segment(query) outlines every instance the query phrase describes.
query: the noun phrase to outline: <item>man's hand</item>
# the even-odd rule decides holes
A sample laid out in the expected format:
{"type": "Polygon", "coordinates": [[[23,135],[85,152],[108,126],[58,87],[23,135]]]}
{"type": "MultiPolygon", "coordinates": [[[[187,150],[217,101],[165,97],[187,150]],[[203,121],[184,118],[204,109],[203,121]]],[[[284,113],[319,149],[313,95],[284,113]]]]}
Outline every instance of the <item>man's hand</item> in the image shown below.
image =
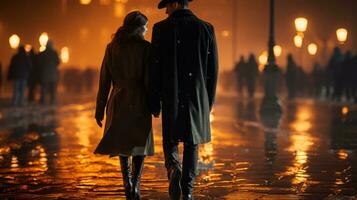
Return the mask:
{"type": "Polygon", "coordinates": [[[102,128],[103,124],[102,126],[102,120],[97,118],[96,117],[96,121],[99,127],[102,128]]]}

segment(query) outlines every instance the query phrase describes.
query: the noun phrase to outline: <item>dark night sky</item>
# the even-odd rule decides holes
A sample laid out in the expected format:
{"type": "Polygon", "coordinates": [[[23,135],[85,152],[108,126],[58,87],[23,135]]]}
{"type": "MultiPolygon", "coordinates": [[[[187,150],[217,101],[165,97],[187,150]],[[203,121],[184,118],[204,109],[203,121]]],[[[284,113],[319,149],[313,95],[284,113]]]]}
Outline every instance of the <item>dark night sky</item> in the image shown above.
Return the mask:
{"type": "MultiPolygon", "coordinates": [[[[110,40],[110,36],[122,22],[121,18],[114,17],[114,0],[107,6],[99,5],[98,0],[92,0],[92,4],[88,6],[79,5],[78,0],[68,0],[68,6],[65,14],[61,5],[61,0],[0,0],[0,60],[6,65],[12,52],[8,44],[8,38],[13,33],[18,33],[24,42],[38,46],[38,36],[45,30],[55,42],[57,47],[68,46],[71,51],[71,58],[70,65],[77,65],[83,67],[90,65],[97,67],[100,63],[106,43],[110,40]]],[[[343,49],[352,49],[355,54],[357,50],[357,12],[357,0],[276,0],[276,40],[284,49],[283,57],[278,59],[280,64],[284,64],[287,51],[297,53],[292,43],[295,32],[293,21],[297,16],[303,16],[309,19],[309,26],[306,35],[307,42],[317,42],[322,49],[323,41],[327,41],[327,48],[328,52],[336,43],[335,30],[339,27],[345,27],[350,31],[349,40],[343,49]]],[[[238,54],[247,54],[251,52],[259,54],[266,49],[268,33],[268,0],[236,0],[237,4],[237,42],[238,54]]],[[[216,27],[216,33],[219,44],[221,69],[230,69],[232,65],[232,39],[231,34],[227,37],[223,37],[223,32],[232,30],[232,0],[195,0],[191,5],[192,10],[204,19],[213,23],[216,27]]],[[[136,8],[147,14],[150,20],[150,28],[153,23],[165,17],[164,10],[156,10],[157,0],[129,0],[125,7],[126,12],[136,8]]],[[[306,65],[312,60],[305,54],[305,61],[306,65]]],[[[319,59],[324,58],[320,50],[319,59]]],[[[147,39],[151,38],[150,30],[147,39]]]]}

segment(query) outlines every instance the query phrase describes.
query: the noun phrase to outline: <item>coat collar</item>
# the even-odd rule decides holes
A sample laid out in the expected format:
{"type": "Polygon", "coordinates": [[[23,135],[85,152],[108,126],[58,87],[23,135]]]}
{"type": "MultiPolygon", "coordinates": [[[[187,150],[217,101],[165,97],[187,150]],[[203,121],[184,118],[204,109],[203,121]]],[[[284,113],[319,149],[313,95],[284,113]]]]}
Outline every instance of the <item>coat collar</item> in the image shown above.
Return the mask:
{"type": "Polygon", "coordinates": [[[170,18],[174,18],[186,16],[195,16],[191,10],[187,9],[180,9],[175,11],[168,17],[170,18]]]}

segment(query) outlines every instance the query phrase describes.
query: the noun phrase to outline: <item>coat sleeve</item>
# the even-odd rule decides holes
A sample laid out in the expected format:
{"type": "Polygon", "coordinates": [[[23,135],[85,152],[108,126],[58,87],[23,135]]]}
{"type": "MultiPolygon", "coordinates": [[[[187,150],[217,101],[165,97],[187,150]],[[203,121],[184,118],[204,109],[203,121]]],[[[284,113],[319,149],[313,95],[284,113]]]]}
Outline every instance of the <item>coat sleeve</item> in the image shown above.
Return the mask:
{"type": "Polygon", "coordinates": [[[159,40],[160,42],[160,37],[158,29],[159,28],[155,25],[153,29],[152,40],[152,42],[150,52],[150,62],[149,83],[149,106],[152,114],[160,114],[161,110],[161,97],[162,91],[161,70],[161,66],[160,47],[159,40]]]}
{"type": "Polygon", "coordinates": [[[100,120],[104,119],[105,107],[107,103],[107,99],[110,91],[111,83],[111,75],[109,69],[109,68],[111,64],[110,48],[107,46],[103,60],[101,67],[99,84],[99,88],[97,96],[96,109],[95,118],[100,120]]]}
{"type": "Polygon", "coordinates": [[[209,45],[208,56],[207,76],[207,90],[209,99],[209,103],[210,111],[212,108],[215,100],[216,90],[218,75],[218,53],[214,28],[211,24],[210,31],[211,29],[211,36],[209,45]]]}

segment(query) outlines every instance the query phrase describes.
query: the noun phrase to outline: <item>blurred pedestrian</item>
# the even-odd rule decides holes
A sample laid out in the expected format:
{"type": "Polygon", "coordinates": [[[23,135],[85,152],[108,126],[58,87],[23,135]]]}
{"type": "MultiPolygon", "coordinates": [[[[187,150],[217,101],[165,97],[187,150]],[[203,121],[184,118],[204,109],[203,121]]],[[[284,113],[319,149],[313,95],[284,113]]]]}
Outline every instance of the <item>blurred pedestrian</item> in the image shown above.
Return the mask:
{"type": "Polygon", "coordinates": [[[29,75],[32,65],[30,57],[27,54],[23,45],[22,45],[18,48],[18,52],[11,58],[8,75],[8,80],[13,81],[13,89],[12,104],[15,106],[20,106],[24,104],[24,95],[26,88],[29,75]]]}
{"type": "Polygon", "coordinates": [[[248,93],[250,98],[253,98],[255,94],[255,91],[257,78],[259,74],[259,67],[254,54],[251,54],[245,68],[245,72],[244,76],[245,82],[247,86],[248,93]]]}
{"type": "Polygon", "coordinates": [[[83,71],[83,76],[82,76],[84,79],[84,87],[86,92],[90,92],[93,91],[93,87],[95,72],[94,70],[88,67],[88,68],[83,71]]]}
{"type": "Polygon", "coordinates": [[[215,98],[218,73],[218,54],[214,28],[211,24],[200,19],[188,8],[189,0],[161,0],[158,7],[165,8],[168,18],[159,22],[154,25],[152,37],[152,94],[153,100],[152,109],[154,116],[158,117],[162,108],[163,145],[165,160],[165,165],[167,170],[169,181],[169,198],[175,200],[180,198],[182,193],[183,200],[193,199],[194,182],[197,174],[198,156],[199,144],[204,144],[211,141],[210,120],[210,114],[212,110],[215,98]],[[179,143],[184,142],[183,159],[182,166],[179,157],[179,143]]]}
{"type": "Polygon", "coordinates": [[[326,69],[327,80],[326,97],[329,98],[335,98],[339,92],[337,91],[336,93],[336,88],[339,89],[338,81],[340,74],[341,67],[340,69],[340,67],[343,61],[344,57],[339,47],[335,47],[333,51],[333,53],[329,61],[328,65],[326,69]]]}
{"type": "Polygon", "coordinates": [[[29,103],[33,103],[35,100],[36,96],[36,92],[39,87],[40,87],[41,71],[41,70],[38,63],[37,62],[37,57],[36,53],[33,48],[32,48],[29,53],[29,57],[30,57],[32,63],[32,67],[30,71],[28,82],[28,101],[29,103]]]}
{"type": "Polygon", "coordinates": [[[246,71],[246,66],[247,64],[243,55],[239,58],[241,59],[236,63],[234,71],[235,71],[236,76],[237,80],[237,84],[238,94],[241,95],[242,98],[244,94],[245,81],[246,71]]]}
{"type": "Polygon", "coordinates": [[[298,80],[299,69],[294,60],[292,54],[289,54],[287,58],[287,65],[286,70],[287,68],[286,75],[286,81],[288,92],[288,98],[290,99],[294,99],[296,96],[298,84],[297,82],[298,80]]]}
{"type": "Polygon", "coordinates": [[[41,73],[41,104],[45,104],[47,100],[46,100],[49,95],[50,98],[50,104],[55,104],[56,102],[57,85],[59,78],[59,72],[58,67],[60,63],[60,62],[57,51],[54,48],[52,41],[48,41],[46,48],[43,52],[39,53],[38,58],[38,63],[41,70],[40,75],[41,73]]]}
{"type": "Polygon", "coordinates": [[[355,73],[354,69],[356,66],[354,63],[355,56],[353,56],[351,51],[348,51],[345,56],[344,62],[342,64],[342,75],[341,79],[342,81],[343,93],[346,97],[347,100],[352,100],[354,97],[354,91],[353,87],[356,74],[355,73]]]}
{"type": "Polygon", "coordinates": [[[2,95],[3,87],[3,67],[1,61],[0,62],[0,97],[2,95]]]}
{"type": "Polygon", "coordinates": [[[148,104],[148,88],[150,43],[143,38],[146,33],[148,20],[147,17],[138,11],[130,12],[125,18],[123,26],[121,26],[115,34],[111,43],[107,45],[106,51],[101,69],[100,78],[95,117],[101,128],[106,106],[106,123],[103,137],[96,149],[94,153],[112,156],[119,156],[126,198],[127,199],[140,200],[140,183],[145,157],[154,155],[154,150],[151,113],[148,104]],[[132,168],[130,162],[130,157],[132,157],[132,168]],[[110,96],[108,101],[109,92],[110,96]]]}
{"type": "Polygon", "coordinates": [[[321,96],[322,92],[323,84],[323,80],[324,72],[320,64],[316,62],[314,65],[313,70],[311,75],[312,79],[312,84],[313,82],[312,88],[313,86],[313,91],[312,93],[313,97],[318,98],[321,96]]]}

